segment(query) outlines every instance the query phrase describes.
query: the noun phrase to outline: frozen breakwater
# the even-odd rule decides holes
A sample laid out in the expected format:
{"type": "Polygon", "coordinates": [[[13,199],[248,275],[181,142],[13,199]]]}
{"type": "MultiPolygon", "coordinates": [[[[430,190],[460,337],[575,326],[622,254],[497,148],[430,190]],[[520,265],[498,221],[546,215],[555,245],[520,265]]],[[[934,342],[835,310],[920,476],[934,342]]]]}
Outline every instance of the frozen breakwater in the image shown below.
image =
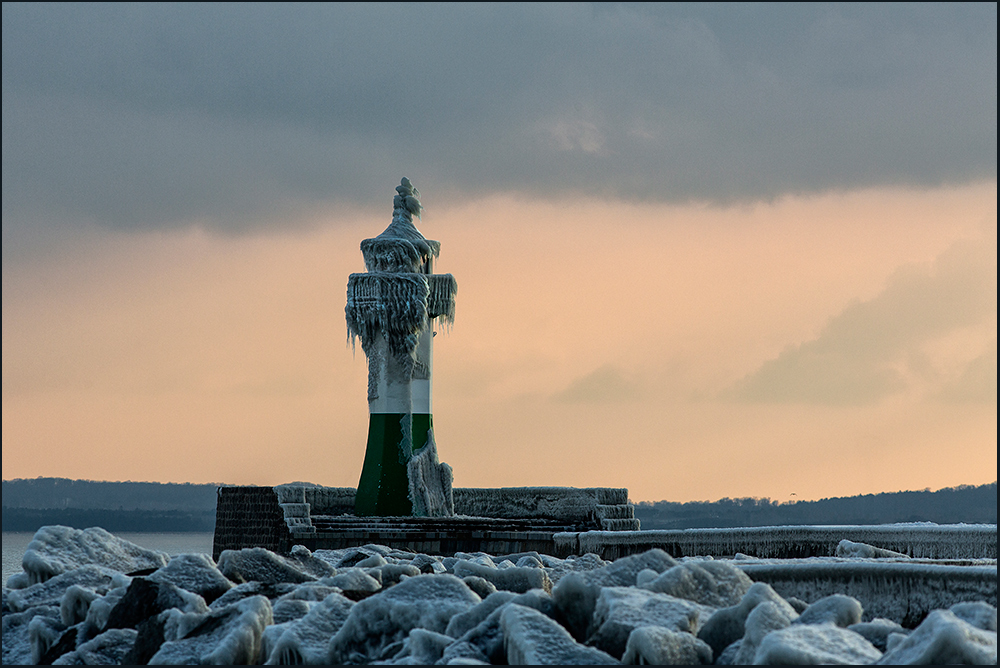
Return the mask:
{"type": "Polygon", "coordinates": [[[99,529],[41,528],[24,556],[24,572],[10,578],[3,590],[3,663],[88,664],[442,664],[776,664],[780,663],[913,664],[942,663],[997,664],[996,561],[969,555],[961,561],[912,559],[901,553],[847,539],[836,543],[837,556],[796,559],[673,557],[658,547],[612,560],[590,553],[560,557],[536,553],[430,555],[373,544],[334,550],[294,548],[284,556],[259,547],[222,551],[217,561],[205,554],[170,555],[144,549],[99,529]],[[878,602],[888,597],[911,602],[895,608],[878,602]]]}

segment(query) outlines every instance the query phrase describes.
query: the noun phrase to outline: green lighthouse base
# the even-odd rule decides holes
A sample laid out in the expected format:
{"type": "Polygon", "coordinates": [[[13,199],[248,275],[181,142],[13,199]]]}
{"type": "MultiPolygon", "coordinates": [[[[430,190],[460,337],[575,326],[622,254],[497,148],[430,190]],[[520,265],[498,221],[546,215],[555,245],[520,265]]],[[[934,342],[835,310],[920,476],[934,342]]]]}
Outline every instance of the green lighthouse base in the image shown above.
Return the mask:
{"type": "Polygon", "coordinates": [[[409,497],[409,481],[406,463],[426,445],[429,432],[432,428],[432,414],[410,414],[372,413],[370,417],[368,438],[364,462],[355,502],[355,515],[360,516],[409,516],[413,514],[412,503],[409,497]],[[412,439],[404,430],[408,427],[412,439]]]}

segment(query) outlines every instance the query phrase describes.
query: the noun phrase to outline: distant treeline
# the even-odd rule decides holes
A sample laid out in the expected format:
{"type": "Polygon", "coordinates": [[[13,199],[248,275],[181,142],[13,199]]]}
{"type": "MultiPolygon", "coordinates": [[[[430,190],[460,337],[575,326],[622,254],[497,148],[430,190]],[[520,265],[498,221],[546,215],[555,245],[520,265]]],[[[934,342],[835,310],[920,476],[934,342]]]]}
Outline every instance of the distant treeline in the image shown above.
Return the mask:
{"type": "Polygon", "coordinates": [[[92,527],[100,527],[112,532],[214,532],[215,510],[193,512],[178,510],[155,511],[141,510],[84,509],[78,508],[54,509],[10,508],[4,504],[2,508],[3,531],[34,532],[41,526],[60,525],[81,529],[92,527]]]}
{"type": "Polygon", "coordinates": [[[217,484],[209,484],[137,482],[107,482],[58,478],[36,478],[7,480],[2,481],[3,506],[9,508],[54,509],[97,509],[211,511],[215,510],[217,484]]]}
{"type": "Polygon", "coordinates": [[[779,525],[821,525],[844,524],[868,525],[904,522],[932,522],[940,524],[963,523],[997,523],[997,482],[985,485],[947,488],[934,492],[929,490],[874,494],[787,503],[779,503],[766,498],[723,499],[715,502],[695,502],[681,503],[666,501],[637,503],[634,515],[640,519],[642,529],[669,529],[745,527],[779,525]]]}

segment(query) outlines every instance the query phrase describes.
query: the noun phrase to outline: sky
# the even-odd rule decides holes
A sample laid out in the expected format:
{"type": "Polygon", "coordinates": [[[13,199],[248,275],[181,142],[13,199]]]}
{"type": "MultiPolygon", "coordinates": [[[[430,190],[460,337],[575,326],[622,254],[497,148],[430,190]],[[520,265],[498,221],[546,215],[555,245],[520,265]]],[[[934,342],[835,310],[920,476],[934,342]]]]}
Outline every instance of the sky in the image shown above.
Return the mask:
{"type": "Polygon", "coordinates": [[[365,269],[358,244],[389,225],[395,185],[406,175],[422,193],[421,232],[443,244],[436,271],[453,273],[459,284],[455,325],[435,338],[434,415],[438,449],[461,487],[547,485],[629,487],[631,499],[687,501],[752,496],[784,501],[993,482],[997,471],[997,5],[797,5],[611,4],[423,5],[2,4],[2,450],[4,479],[38,477],[271,485],[298,480],[333,486],[357,485],[367,433],[366,362],[348,340],[344,311],[347,276],[365,269]]]}

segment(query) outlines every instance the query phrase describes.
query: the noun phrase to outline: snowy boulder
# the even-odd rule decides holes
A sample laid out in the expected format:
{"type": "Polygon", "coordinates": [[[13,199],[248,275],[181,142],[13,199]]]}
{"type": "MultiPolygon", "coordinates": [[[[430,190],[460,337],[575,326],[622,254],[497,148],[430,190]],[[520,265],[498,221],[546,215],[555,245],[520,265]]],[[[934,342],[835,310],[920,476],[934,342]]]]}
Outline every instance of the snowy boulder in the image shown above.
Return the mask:
{"type": "Polygon", "coordinates": [[[500,616],[500,625],[502,630],[508,665],[611,665],[619,663],[615,658],[600,650],[577,643],[563,627],[545,615],[531,608],[512,604],[506,606],[500,616]]]}
{"type": "Polygon", "coordinates": [[[449,636],[468,626],[475,617],[481,618],[485,615],[484,619],[461,635],[446,650],[440,662],[447,663],[452,661],[469,659],[489,663],[502,663],[506,661],[503,632],[501,628],[500,617],[508,605],[518,605],[534,609],[551,618],[555,617],[556,611],[555,603],[550,595],[539,589],[511,597],[509,592],[497,592],[491,595],[488,600],[453,618],[448,627],[449,636]]]}
{"type": "Polygon", "coordinates": [[[272,610],[273,624],[276,625],[297,620],[305,616],[316,603],[297,599],[287,599],[283,597],[276,602],[272,603],[272,610]]]}
{"type": "Polygon", "coordinates": [[[209,612],[204,599],[198,595],[180,588],[170,582],[154,582],[144,578],[138,577],[133,579],[125,594],[111,610],[107,617],[106,629],[123,628],[135,628],[142,622],[167,610],[176,609],[191,613],[202,614],[209,612]]]}
{"type": "Polygon", "coordinates": [[[593,570],[573,570],[562,576],[551,592],[559,610],[560,620],[575,638],[582,641],[590,634],[592,617],[601,588],[608,586],[629,587],[633,585],[639,572],[648,569],[660,573],[677,565],[676,561],[661,549],[653,549],[644,553],[623,558],[593,570]]]}
{"type": "Polygon", "coordinates": [[[880,651],[885,652],[887,648],[887,643],[889,635],[894,633],[896,634],[907,635],[911,632],[894,621],[882,618],[877,618],[867,622],[856,623],[848,626],[848,630],[850,630],[861,635],[880,651]]]}
{"type": "Polygon", "coordinates": [[[645,626],[657,626],[694,635],[698,631],[700,618],[707,618],[715,610],[688,600],[636,588],[624,587],[605,587],[601,591],[596,604],[592,624],[593,631],[586,642],[616,657],[621,657],[625,652],[629,636],[634,629],[645,626]]]}
{"type": "Polygon", "coordinates": [[[380,568],[380,580],[382,587],[388,587],[396,584],[406,577],[412,577],[421,575],[420,569],[410,564],[389,564],[387,563],[380,568]]]}
{"type": "Polygon", "coordinates": [[[49,619],[55,624],[61,623],[59,607],[53,605],[34,607],[21,612],[10,613],[2,616],[2,665],[25,665],[31,663],[32,657],[32,648],[29,636],[29,625],[36,617],[43,617],[49,619]]]}
{"type": "Polygon", "coordinates": [[[770,665],[856,665],[871,664],[882,658],[882,653],[860,635],[830,623],[814,625],[794,625],[768,634],[761,642],[751,663],[770,665]]]}
{"type": "Polygon", "coordinates": [[[175,609],[163,613],[163,631],[165,641],[149,661],[149,665],[222,664],[254,664],[258,662],[264,628],[272,622],[272,609],[269,600],[262,596],[255,596],[240,601],[231,606],[205,614],[185,613],[175,609]]]}
{"type": "Polygon", "coordinates": [[[919,665],[940,664],[997,665],[997,632],[980,629],[959,617],[954,612],[946,610],[935,610],[909,635],[889,645],[889,650],[881,657],[880,664],[891,665],[919,665]]]}
{"type": "Polygon", "coordinates": [[[515,593],[504,591],[496,591],[483,598],[482,602],[461,613],[457,614],[451,618],[445,632],[449,636],[453,638],[459,638],[484,620],[495,610],[516,597],[515,593]]]}
{"type": "Polygon", "coordinates": [[[382,588],[381,582],[368,574],[360,568],[350,568],[335,575],[322,580],[322,584],[338,588],[349,599],[358,601],[373,594],[382,588]]]}
{"type": "Polygon", "coordinates": [[[988,631],[997,632],[997,609],[994,607],[982,601],[954,604],[949,610],[959,618],[977,628],[988,631]]]}
{"type": "MultiPolygon", "coordinates": [[[[61,619],[39,615],[30,620],[28,624],[28,637],[30,648],[31,663],[37,665],[50,649],[60,641],[67,629],[67,625],[63,624],[61,619]]],[[[69,649],[75,646],[75,642],[71,642],[69,649]]],[[[71,636],[75,639],[75,631],[71,636]]]]}
{"type": "Polygon", "coordinates": [[[315,580],[335,574],[335,569],[324,560],[293,551],[292,555],[284,557],[261,547],[236,550],[226,550],[221,553],[218,563],[218,570],[229,580],[240,583],[253,581],[268,584],[283,582],[300,583],[315,580]]]}
{"type": "Polygon", "coordinates": [[[67,626],[72,626],[85,620],[89,611],[91,604],[101,596],[94,590],[74,584],[67,589],[60,602],[60,616],[63,623],[67,626]]]}
{"type": "Polygon", "coordinates": [[[364,599],[355,605],[344,625],[331,641],[329,647],[329,662],[334,664],[367,660],[378,655],[386,646],[404,639],[413,628],[423,628],[443,634],[451,618],[481,602],[480,598],[455,576],[444,574],[440,575],[422,575],[409,578],[377,595],[364,599]]]}
{"type": "Polygon", "coordinates": [[[634,629],[629,636],[622,660],[622,664],[639,665],[712,665],[713,654],[709,646],[689,633],[674,631],[667,628],[655,626],[645,626],[634,629]]]}
{"type": "Polygon", "coordinates": [[[125,663],[125,658],[133,647],[138,633],[132,629],[111,629],[77,646],[75,650],[62,655],[51,664],[54,665],[120,665],[125,663]]]}
{"type": "Polygon", "coordinates": [[[853,542],[845,539],[840,541],[835,552],[835,557],[854,558],[895,558],[910,559],[908,555],[862,543],[853,542]]]}
{"type": "Polygon", "coordinates": [[[846,628],[861,621],[863,610],[861,603],[853,597],[835,594],[823,598],[813,603],[801,613],[794,623],[801,624],[813,624],[832,623],[842,628],[846,628]]]}
{"type": "Polygon", "coordinates": [[[327,664],[330,640],[343,626],[349,615],[354,603],[340,594],[333,593],[320,602],[314,605],[305,616],[287,625],[284,631],[272,646],[267,648],[266,664],[271,665],[322,665],[327,664]]]}
{"type": "MultiPolygon", "coordinates": [[[[671,568],[640,586],[651,591],[668,594],[675,597],[687,599],[701,604],[718,608],[737,605],[754,582],[745,573],[729,563],[711,560],[698,562],[690,561],[671,568]]],[[[637,584],[640,577],[649,578],[652,571],[648,569],[638,573],[637,584]]]]}
{"type": "Polygon", "coordinates": [[[129,578],[116,571],[104,567],[88,564],[62,573],[22,589],[11,590],[8,596],[8,605],[11,610],[16,612],[37,606],[59,606],[68,589],[74,586],[90,590],[101,596],[113,588],[128,583],[129,578]]]}
{"type": "Polygon", "coordinates": [[[169,582],[184,590],[198,594],[209,604],[232,588],[234,584],[222,574],[208,555],[204,554],[183,554],[172,558],[168,564],[149,575],[148,579],[154,582],[169,582]]]}
{"type": "Polygon", "coordinates": [[[497,587],[489,581],[481,577],[472,575],[468,575],[461,578],[464,583],[474,592],[483,599],[498,591],[497,587]]]}
{"type": "Polygon", "coordinates": [[[236,586],[214,601],[209,607],[213,610],[221,609],[232,605],[241,600],[255,596],[263,596],[273,601],[293,592],[302,584],[282,582],[272,583],[248,582],[236,586]]]}
{"type": "Polygon", "coordinates": [[[733,659],[733,663],[739,665],[752,664],[757,651],[764,638],[773,631],[784,629],[790,626],[794,617],[789,613],[787,608],[779,607],[774,601],[764,601],[753,608],[745,620],[744,627],[745,632],[738,652],[733,659]]]}
{"type": "MultiPolygon", "coordinates": [[[[573,572],[588,572],[603,568],[611,563],[605,561],[593,553],[587,553],[579,556],[571,555],[565,559],[561,559],[547,555],[540,555],[541,560],[554,586],[564,576],[573,572]]],[[[653,570],[657,574],[667,569],[653,570]]]]}
{"type": "Polygon", "coordinates": [[[166,553],[147,549],[115,536],[101,528],[75,529],[63,526],[44,526],[37,530],[22,559],[22,565],[30,584],[37,584],[63,573],[90,565],[106,568],[125,574],[146,569],[156,569],[168,564],[169,557],[166,553]]]}
{"type": "Polygon", "coordinates": [[[446,648],[451,645],[455,640],[449,636],[420,628],[414,628],[403,642],[399,651],[394,654],[388,663],[394,665],[433,665],[441,659],[446,648]]]}
{"type": "Polygon", "coordinates": [[[472,561],[463,561],[455,563],[454,574],[458,577],[475,576],[483,578],[495,586],[497,590],[511,591],[517,593],[523,593],[533,589],[543,589],[550,592],[553,587],[548,576],[543,569],[511,566],[506,568],[489,567],[472,561]]]}
{"type": "Polygon", "coordinates": [[[712,614],[697,633],[698,637],[712,647],[713,651],[716,656],[738,639],[742,638],[745,632],[745,621],[752,610],[758,605],[766,601],[773,602],[790,620],[798,616],[794,609],[766,583],[757,582],[753,584],[737,605],[721,609],[712,614]]]}

